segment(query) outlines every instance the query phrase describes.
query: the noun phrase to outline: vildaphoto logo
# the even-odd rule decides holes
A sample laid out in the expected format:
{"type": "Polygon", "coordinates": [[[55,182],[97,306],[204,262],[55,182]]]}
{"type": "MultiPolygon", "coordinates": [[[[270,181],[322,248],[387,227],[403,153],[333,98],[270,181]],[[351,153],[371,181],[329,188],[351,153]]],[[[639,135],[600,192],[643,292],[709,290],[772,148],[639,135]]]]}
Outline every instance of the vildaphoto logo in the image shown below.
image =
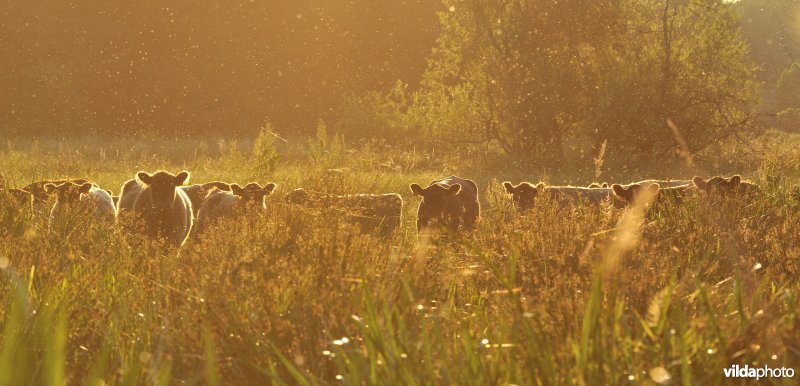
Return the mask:
{"type": "Polygon", "coordinates": [[[762,367],[751,367],[748,365],[741,366],[737,365],[732,365],[731,367],[723,369],[726,378],[754,378],[758,380],[762,378],[793,378],[795,373],[794,368],[787,368],[783,367],[779,368],[771,368],[766,365],[762,367]]]}

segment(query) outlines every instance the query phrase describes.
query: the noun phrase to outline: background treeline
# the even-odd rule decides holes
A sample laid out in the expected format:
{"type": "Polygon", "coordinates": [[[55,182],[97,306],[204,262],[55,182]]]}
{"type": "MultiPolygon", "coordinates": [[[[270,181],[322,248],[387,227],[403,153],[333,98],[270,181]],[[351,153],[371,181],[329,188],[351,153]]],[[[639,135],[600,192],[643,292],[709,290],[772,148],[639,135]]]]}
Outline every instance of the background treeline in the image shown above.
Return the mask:
{"type": "Polygon", "coordinates": [[[252,136],[267,123],[282,136],[313,134],[320,120],[351,143],[374,140],[465,154],[502,154],[521,161],[521,166],[586,164],[599,154],[629,162],[656,156],[697,154],[731,137],[755,133],[766,127],[797,129],[800,103],[800,2],[796,0],[615,0],[555,2],[538,0],[298,1],[143,1],[126,5],[93,0],[77,3],[9,2],[0,14],[3,55],[0,59],[0,131],[10,134],[70,134],[84,132],[110,134],[252,136]]]}

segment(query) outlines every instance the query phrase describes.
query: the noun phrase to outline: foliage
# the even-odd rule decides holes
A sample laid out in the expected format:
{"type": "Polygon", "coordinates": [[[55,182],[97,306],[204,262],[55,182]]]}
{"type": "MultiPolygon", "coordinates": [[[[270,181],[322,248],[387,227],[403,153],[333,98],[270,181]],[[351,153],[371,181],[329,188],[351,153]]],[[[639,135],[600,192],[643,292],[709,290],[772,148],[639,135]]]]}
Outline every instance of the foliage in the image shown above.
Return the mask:
{"type": "Polygon", "coordinates": [[[731,6],[718,1],[683,2],[679,1],[654,2],[643,0],[627,1],[628,27],[618,42],[603,53],[601,69],[606,76],[596,96],[597,105],[591,120],[595,141],[609,140],[610,154],[621,153],[623,161],[629,155],[639,155],[640,158],[673,156],[680,140],[668,127],[667,120],[671,120],[692,152],[700,151],[730,135],[747,131],[755,102],[754,67],[747,55],[748,51],[737,26],[735,11],[731,6]]]}
{"type": "Polygon", "coordinates": [[[262,128],[257,137],[253,149],[253,166],[258,174],[263,175],[268,174],[274,171],[277,163],[280,159],[280,155],[277,150],[276,145],[276,135],[272,126],[268,124],[266,127],[262,128]]]}
{"type": "Polygon", "coordinates": [[[520,161],[539,165],[558,166],[571,145],[584,146],[578,152],[587,158],[607,139],[610,156],[625,159],[672,154],[676,141],[666,124],[668,118],[675,122],[695,151],[703,149],[715,140],[745,128],[754,102],[753,68],[748,61],[748,52],[737,27],[733,7],[719,2],[657,2],[642,0],[578,2],[504,1],[471,0],[451,3],[449,10],[440,13],[442,32],[430,59],[418,100],[429,134],[453,144],[493,142],[520,161]]]}
{"type": "Polygon", "coordinates": [[[560,160],[564,138],[570,134],[581,111],[589,108],[586,91],[595,87],[590,75],[591,58],[587,56],[593,45],[613,33],[618,24],[617,9],[609,1],[589,2],[491,1],[475,0],[449,4],[449,10],[440,13],[442,33],[433,52],[425,75],[420,103],[433,133],[454,143],[496,141],[506,152],[525,157],[531,161],[560,160]]]}
{"type": "Polygon", "coordinates": [[[346,154],[344,138],[343,134],[337,134],[329,135],[326,123],[323,121],[319,121],[316,128],[316,136],[308,141],[308,155],[311,159],[312,163],[325,169],[334,168],[341,165],[346,154]]]}
{"type": "Polygon", "coordinates": [[[407,145],[411,143],[417,144],[424,142],[424,138],[417,138],[412,136],[414,122],[413,115],[408,112],[411,96],[408,90],[408,85],[398,81],[390,91],[386,93],[375,91],[366,92],[362,95],[354,95],[349,97],[336,109],[335,130],[353,140],[383,140],[395,144],[407,145]]]}

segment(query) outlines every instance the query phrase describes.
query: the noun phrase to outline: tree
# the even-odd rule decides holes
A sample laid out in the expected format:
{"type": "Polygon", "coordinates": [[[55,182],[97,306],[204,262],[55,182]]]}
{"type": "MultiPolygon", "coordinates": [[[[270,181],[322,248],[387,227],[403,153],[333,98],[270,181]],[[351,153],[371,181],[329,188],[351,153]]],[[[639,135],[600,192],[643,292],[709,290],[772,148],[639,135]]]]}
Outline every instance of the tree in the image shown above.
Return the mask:
{"type": "Polygon", "coordinates": [[[675,123],[694,150],[702,149],[717,139],[743,128],[747,122],[754,100],[753,66],[747,59],[748,50],[741,37],[732,5],[710,0],[620,0],[556,2],[540,0],[466,0],[450,4],[449,10],[440,14],[442,32],[431,55],[418,101],[427,118],[428,134],[457,143],[495,143],[507,153],[532,163],[554,165],[561,164],[568,143],[583,142],[598,146],[608,139],[610,156],[615,152],[638,157],[670,154],[675,148],[674,133],[667,128],[668,118],[675,123]]]}
{"type": "Polygon", "coordinates": [[[667,120],[672,121],[692,151],[702,150],[720,139],[747,128],[752,114],[757,86],[754,80],[755,68],[748,56],[748,48],[741,37],[733,5],[711,0],[629,0],[624,3],[628,27],[618,42],[609,46],[603,54],[601,66],[606,76],[596,98],[598,105],[592,120],[598,124],[596,139],[599,143],[607,139],[612,155],[615,151],[644,157],[663,156],[673,153],[677,146],[676,133],[668,127],[667,120]]]}
{"type": "Polygon", "coordinates": [[[428,120],[429,134],[462,143],[497,143],[505,152],[533,162],[556,162],[563,158],[563,141],[574,129],[590,102],[587,91],[595,88],[597,80],[593,61],[595,48],[621,28],[616,1],[573,1],[567,2],[499,0],[469,0],[451,3],[448,10],[440,13],[442,31],[429,61],[429,66],[423,78],[423,95],[419,100],[428,120]]]}

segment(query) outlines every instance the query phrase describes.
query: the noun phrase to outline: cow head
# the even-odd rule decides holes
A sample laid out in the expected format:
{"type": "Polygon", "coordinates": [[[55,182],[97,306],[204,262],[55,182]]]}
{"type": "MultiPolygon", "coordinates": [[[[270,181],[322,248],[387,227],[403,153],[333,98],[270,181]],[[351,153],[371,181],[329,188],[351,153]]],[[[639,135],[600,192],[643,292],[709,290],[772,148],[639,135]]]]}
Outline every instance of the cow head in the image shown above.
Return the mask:
{"type": "Polygon", "coordinates": [[[515,207],[520,211],[529,210],[533,208],[536,198],[540,196],[545,190],[545,184],[541,183],[534,185],[527,182],[523,182],[515,186],[510,182],[504,182],[503,185],[507,193],[512,195],[512,200],[515,207]]]}
{"type": "Polygon", "coordinates": [[[459,193],[461,189],[461,185],[456,183],[451,185],[440,183],[436,183],[432,184],[426,188],[422,188],[419,184],[413,183],[410,188],[414,195],[422,197],[425,201],[429,203],[445,202],[459,193]]]}
{"type": "Polygon", "coordinates": [[[451,185],[441,182],[435,182],[430,184],[427,188],[423,188],[419,185],[415,183],[409,186],[414,195],[422,197],[418,212],[417,226],[418,230],[429,227],[446,226],[453,228],[457,227],[463,211],[459,205],[458,194],[462,188],[460,184],[455,183],[451,185]]]}
{"type": "Polygon", "coordinates": [[[76,204],[80,202],[81,195],[89,193],[93,186],[92,184],[87,182],[82,184],[77,184],[70,181],[69,181],[58,184],[48,183],[44,185],[45,192],[49,195],[56,195],[59,203],[65,205],[76,204]]]}
{"type": "Polygon", "coordinates": [[[638,183],[636,184],[625,185],[613,184],[611,188],[614,194],[618,198],[628,204],[632,204],[644,200],[645,204],[653,202],[659,192],[660,186],[656,183],[644,184],[638,183]]]}
{"type": "Polygon", "coordinates": [[[151,203],[154,207],[162,209],[168,208],[172,205],[176,198],[176,188],[185,184],[189,179],[189,174],[186,170],[174,175],[164,171],[161,171],[151,174],[141,171],[136,174],[139,181],[146,185],[149,190],[151,203]]]}
{"type": "Polygon", "coordinates": [[[272,194],[276,186],[274,183],[269,183],[262,187],[259,183],[252,182],[243,187],[237,184],[231,184],[230,187],[231,192],[236,196],[241,198],[244,205],[248,207],[256,207],[265,208],[265,200],[268,195],[272,194]]]}
{"type": "Polygon", "coordinates": [[[744,193],[750,193],[759,190],[758,186],[752,183],[743,181],[741,175],[735,175],[729,178],[725,178],[720,176],[716,176],[706,180],[700,177],[694,177],[693,182],[698,189],[707,193],[714,194],[724,195],[744,193]]]}

